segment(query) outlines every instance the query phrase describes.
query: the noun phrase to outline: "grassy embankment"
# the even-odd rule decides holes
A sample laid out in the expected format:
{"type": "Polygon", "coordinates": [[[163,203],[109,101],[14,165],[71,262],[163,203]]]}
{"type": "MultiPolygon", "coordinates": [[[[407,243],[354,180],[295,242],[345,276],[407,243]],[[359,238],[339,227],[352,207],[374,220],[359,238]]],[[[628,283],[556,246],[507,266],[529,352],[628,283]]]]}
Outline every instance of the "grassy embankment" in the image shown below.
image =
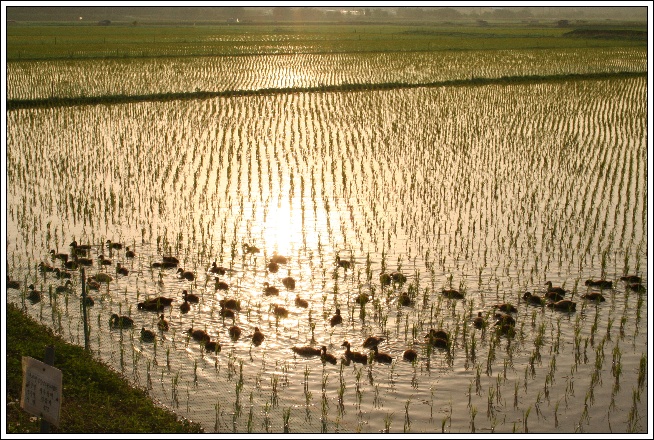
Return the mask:
{"type": "Polygon", "coordinates": [[[6,426],[6,433],[40,433],[40,420],[20,408],[20,399],[22,391],[22,357],[27,356],[43,361],[46,346],[54,346],[55,352],[54,366],[63,372],[63,393],[59,427],[51,427],[52,433],[201,433],[203,428],[186,420],[179,420],[175,414],[154,404],[145,391],[133,388],[128,381],[102,363],[96,360],[81,347],[66,343],[49,329],[24,314],[15,305],[8,303],[6,307],[7,322],[6,329],[6,426]]]}

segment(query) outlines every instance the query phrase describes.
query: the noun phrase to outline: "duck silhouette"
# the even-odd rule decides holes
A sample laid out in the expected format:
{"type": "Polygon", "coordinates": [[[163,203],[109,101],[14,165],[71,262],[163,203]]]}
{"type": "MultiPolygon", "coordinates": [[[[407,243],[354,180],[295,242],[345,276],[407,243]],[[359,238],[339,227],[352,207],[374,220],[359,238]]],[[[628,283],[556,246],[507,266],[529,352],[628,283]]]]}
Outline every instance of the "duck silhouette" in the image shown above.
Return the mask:
{"type": "Polygon", "coordinates": [[[158,328],[162,331],[168,331],[169,329],[169,324],[167,320],[165,319],[164,314],[161,314],[159,318],[159,320],[157,324],[158,328]]]}
{"type": "Polygon", "coordinates": [[[380,363],[388,363],[388,364],[392,363],[393,359],[391,355],[387,353],[381,352],[378,351],[378,345],[377,347],[376,345],[372,347],[373,355],[373,360],[374,360],[380,363]]]}
{"type": "Polygon", "coordinates": [[[364,341],[362,346],[365,348],[371,348],[378,345],[386,339],[385,337],[381,337],[369,336],[364,341]]]}
{"type": "Polygon", "coordinates": [[[323,363],[328,362],[335,365],[337,363],[337,359],[334,355],[327,353],[327,347],[323,345],[321,348],[321,352],[320,356],[323,363]]]}
{"type": "Polygon", "coordinates": [[[260,331],[258,327],[255,327],[254,332],[252,336],[252,342],[255,346],[259,346],[263,341],[265,337],[264,338],[264,334],[260,331]]]}
{"type": "Polygon", "coordinates": [[[478,312],[478,313],[477,317],[474,318],[473,323],[474,327],[478,329],[483,329],[481,328],[485,327],[485,321],[483,317],[482,312],[478,312]]]}
{"type": "Polygon", "coordinates": [[[191,271],[187,271],[182,268],[178,268],[177,274],[178,273],[179,274],[181,279],[185,279],[189,281],[191,281],[195,280],[195,276],[193,272],[191,271]]]}
{"type": "Polygon", "coordinates": [[[581,297],[588,300],[598,302],[604,302],[605,298],[601,293],[597,292],[589,292],[587,293],[582,295],[581,297]]]}
{"type": "Polygon", "coordinates": [[[566,299],[554,302],[547,304],[547,307],[562,311],[566,311],[571,312],[576,310],[576,303],[570,300],[564,300],[566,299]]]}
{"type": "Polygon", "coordinates": [[[182,292],[182,296],[184,300],[189,302],[192,303],[197,303],[199,302],[199,298],[197,295],[193,294],[189,294],[187,290],[185,288],[182,292]]]}
{"type": "Polygon", "coordinates": [[[239,338],[241,334],[241,329],[237,326],[231,326],[228,331],[229,334],[231,339],[234,340],[240,339],[239,338]]]}
{"type": "Polygon", "coordinates": [[[535,294],[532,294],[532,293],[528,291],[524,293],[522,298],[529,303],[533,305],[541,306],[544,305],[545,301],[543,298],[535,294]]]}
{"type": "Polygon", "coordinates": [[[296,307],[307,308],[308,308],[309,304],[307,300],[302,299],[299,295],[296,295],[295,302],[296,307]]]}
{"type": "Polygon", "coordinates": [[[120,316],[114,312],[110,318],[109,323],[110,327],[115,328],[121,328],[119,329],[129,328],[133,327],[134,323],[133,319],[127,316],[120,316]]]}
{"type": "Polygon", "coordinates": [[[364,354],[359,352],[355,352],[351,351],[350,343],[345,340],[341,346],[345,348],[345,358],[349,361],[353,361],[357,363],[368,364],[368,356],[364,354]]]}
{"type": "Polygon", "coordinates": [[[151,330],[149,330],[144,327],[142,327],[140,334],[141,339],[145,342],[153,342],[155,338],[155,333],[151,330]]]}
{"type": "Polygon", "coordinates": [[[279,294],[279,289],[273,286],[269,285],[268,281],[263,283],[264,287],[264,295],[267,296],[275,296],[279,294]]]}
{"type": "Polygon", "coordinates": [[[335,312],[335,315],[330,318],[330,323],[332,327],[334,326],[342,323],[342,318],[340,309],[337,308],[335,312]]]}
{"type": "Polygon", "coordinates": [[[302,346],[300,347],[294,346],[290,348],[293,352],[299,355],[308,357],[313,356],[320,356],[321,354],[321,349],[309,346],[302,346]]]}

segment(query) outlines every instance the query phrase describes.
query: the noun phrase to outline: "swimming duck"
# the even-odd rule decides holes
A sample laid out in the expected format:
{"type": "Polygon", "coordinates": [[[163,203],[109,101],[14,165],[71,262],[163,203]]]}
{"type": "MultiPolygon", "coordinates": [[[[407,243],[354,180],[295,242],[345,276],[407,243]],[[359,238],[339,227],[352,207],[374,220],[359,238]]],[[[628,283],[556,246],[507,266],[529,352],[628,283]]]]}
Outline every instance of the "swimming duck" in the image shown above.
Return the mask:
{"type": "Polygon", "coordinates": [[[478,313],[477,317],[474,318],[473,323],[474,327],[475,327],[478,329],[482,329],[485,325],[485,321],[482,315],[482,312],[478,312],[478,313]]]}
{"type": "Polygon", "coordinates": [[[92,275],[91,279],[101,283],[108,283],[112,281],[114,277],[112,277],[106,273],[102,272],[92,275]]]}
{"type": "Polygon", "coordinates": [[[379,343],[383,342],[386,338],[384,337],[380,337],[368,336],[363,343],[363,347],[366,348],[371,348],[378,345],[379,343]]]}
{"type": "Polygon", "coordinates": [[[93,264],[93,259],[84,257],[79,257],[75,256],[75,260],[74,261],[77,265],[86,266],[92,266],[93,264]]]}
{"type": "Polygon", "coordinates": [[[370,299],[369,295],[365,293],[360,293],[355,299],[356,303],[357,303],[362,306],[368,303],[370,299]]]}
{"type": "Polygon", "coordinates": [[[409,295],[408,293],[404,292],[398,296],[398,303],[402,306],[410,307],[412,305],[413,301],[409,295]]]}
{"type": "Polygon", "coordinates": [[[605,298],[601,293],[597,292],[590,292],[580,296],[584,299],[585,299],[598,302],[604,302],[605,298]]]}
{"type": "Polygon", "coordinates": [[[46,273],[52,272],[56,271],[54,267],[43,262],[40,262],[38,266],[39,271],[46,273]]]}
{"type": "Polygon", "coordinates": [[[308,308],[309,304],[307,300],[302,299],[299,295],[296,295],[295,302],[296,307],[308,308]]]}
{"type": "Polygon", "coordinates": [[[236,340],[240,337],[241,333],[241,329],[237,326],[231,326],[228,331],[229,335],[230,335],[231,339],[236,340]]]}
{"type": "Polygon", "coordinates": [[[593,287],[601,289],[611,289],[613,288],[612,281],[604,280],[595,280],[589,279],[585,281],[585,285],[589,287],[594,288],[593,287]]]}
{"type": "Polygon", "coordinates": [[[126,248],[125,257],[128,258],[133,258],[135,257],[135,253],[132,249],[131,251],[129,246],[127,247],[126,248]]]}
{"type": "Polygon", "coordinates": [[[510,315],[502,312],[500,313],[496,313],[495,316],[496,320],[497,320],[495,324],[497,326],[504,326],[506,325],[511,326],[515,326],[516,322],[514,318],[510,315]]]}
{"type": "Polygon", "coordinates": [[[118,249],[116,250],[122,249],[122,244],[117,242],[113,242],[110,240],[106,240],[106,244],[109,249],[118,249]]]}
{"type": "Polygon", "coordinates": [[[181,279],[185,279],[189,281],[193,281],[195,279],[195,275],[194,274],[192,271],[186,271],[182,268],[179,268],[177,272],[180,276],[181,279]]]}
{"type": "Polygon", "coordinates": [[[236,314],[237,313],[233,310],[228,308],[221,308],[221,310],[219,312],[220,316],[221,316],[224,318],[229,318],[233,320],[234,322],[236,314]]]}
{"type": "Polygon", "coordinates": [[[295,289],[295,285],[296,283],[294,278],[289,276],[282,279],[282,283],[288,290],[292,290],[295,289]]]}
{"type": "Polygon", "coordinates": [[[547,307],[563,311],[567,311],[571,312],[576,310],[576,303],[570,300],[559,300],[561,301],[552,302],[548,304],[547,303],[547,307]]]}
{"type": "Polygon", "coordinates": [[[116,268],[116,272],[121,275],[125,276],[129,275],[129,270],[120,263],[117,263],[116,268]]]}
{"type": "Polygon", "coordinates": [[[212,266],[209,271],[212,273],[216,274],[221,275],[221,276],[225,274],[227,269],[221,266],[217,266],[216,261],[213,261],[212,266]]]}
{"type": "Polygon", "coordinates": [[[627,283],[626,288],[634,291],[639,293],[643,293],[646,292],[646,287],[639,282],[631,282],[627,283]]]}
{"type": "Polygon", "coordinates": [[[277,273],[279,269],[279,265],[278,264],[274,262],[270,262],[267,266],[268,271],[272,273],[277,273]]]}
{"type": "Polygon", "coordinates": [[[387,286],[391,284],[392,280],[390,274],[385,273],[381,273],[380,276],[380,284],[383,286],[387,286]]]}
{"type": "Polygon", "coordinates": [[[334,326],[342,323],[342,319],[340,309],[337,308],[335,312],[335,315],[331,317],[330,322],[330,323],[332,327],[334,326]]]}
{"type": "Polygon", "coordinates": [[[368,362],[368,356],[364,354],[359,352],[355,352],[351,351],[350,347],[350,343],[348,341],[344,341],[341,347],[346,347],[345,354],[345,359],[353,361],[358,363],[367,364],[368,362]]]}
{"type": "Polygon", "coordinates": [[[161,314],[159,318],[159,320],[157,324],[158,328],[162,331],[168,331],[169,329],[169,324],[167,320],[165,319],[164,314],[161,314]]]}
{"type": "Polygon", "coordinates": [[[201,342],[209,341],[210,340],[210,336],[204,330],[189,328],[186,332],[195,340],[201,342]]]}
{"type": "Polygon", "coordinates": [[[268,282],[264,282],[264,295],[267,296],[274,296],[279,294],[279,289],[273,286],[270,286],[268,282]]]}
{"type": "Polygon", "coordinates": [[[158,296],[159,297],[150,298],[145,300],[145,302],[157,304],[160,304],[164,306],[170,306],[174,300],[173,298],[158,296]]]}
{"type": "Polygon", "coordinates": [[[243,249],[244,253],[249,254],[253,254],[258,253],[261,251],[260,250],[257,246],[246,244],[248,243],[244,243],[243,245],[243,249]]]}
{"type": "Polygon", "coordinates": [[[270,261],[271,263],[280,264],[287,264],[288,259],[285,256],[277,254],[275,251],[272,256],[270,261]]]}
{"type": "Polygon", "coordinates": [[[74,253],[79,253],[84,254],[89,250],[91,249],[91,245],[87,244],[78,244],[75,239],[69,245],[72,249],[74,253]]]}
{"type": "Polygon", "coordinates": [[[62,270],[58,268],[56,268],[55,273],[56,278],[61,279],[70,279],[72,278],[72,274],[69,272],[65,270],[62,270]]]}
{"type": "Polygon", "coordinates": [[[416,360],[418,356],[418,354],[415,350],[411,349],[408,349],[403,352],[403,359],[407,361],[412,362],[416,360]]]}
{"type": "Polygon", "coordinates": [[[621,276],[620,280],[624,281],[628,283],[641,283],[642,281],[641,277],[640,276],[632,275],[621,276]]]}
{"type": "Polygon", "coordinates": [[[401,284],[405,283],[407,281],[407,277],[399,271],[395,271],[390,274],[390,275],[393,282],[401,284]]]}
{"type": "Polygon", "coordinates": [[[500,310],[501,311],[507,313],[516,313],[519,311],[516,307],[509,303],[504,303],[500,304],[495,304],[493,307],[500,310]]]}
{"type": "Polygon", "coordinates": [[[258,327],[255,327],[254,333],[253,333],[252,337],[252,341],[255,346],[259,346],[262,342],[264,340],[264,336],[262,332],[260,331],[258,327]]]}
{"type": "Polygon", "coordinates": [[[288,316],[288,310],[285,308],[274,303],[273,308],[273,312],[275,316],[284,318],[288,316]]]}
{"type": "Polygon", "coordinates": [[[99,290],[101,286],[98,282],[92,279],[88,280],[87,280],[86,284],[87,290],[99,290]]]}
{"type": "Polygon", "coordinates": [[[94,306],[94,298],[88,295],[86,295],[84,301],[83,299],[83,304],[88,307],[93,306],[94,306]]]}
{"type": "MultiPolygon", "coordinates": [[[[63,263],[64,268],[68,270],[76,270],[79,268],[79,264],[78,261],[74,260],[70,260],[72,261],[67,261],[63,263]]],[[[57,267],[55,270],[58,274],[59,270],[57,267]]]]}
{"type": "Polygon", "coordinates": [[[180,311],[185,314],[189,312],[191,307],[189,302],[185,300],[180,306],[180,311]]]}
{"type": "Polygon", "coordinates": [[[381,352],[378,351],[378,347],[376,345],[372,347],[373,353],[373,360],[374,360],[381,363],[392,363],[393,359],[391,355],[387,353],[381,352]]]}
{"type": "Polygon", "coordinates": [[[326,352],[327,348],[324,344],[321,348],[321,352],[320,356],[323,363],[328,362],[332,364],[336,364],[337,360],[335,356],[326,352]]]}
{"type": "Polygon", "coordinates": [[[168,256],[162,256],[162,262],[171,265],[175,265],[176,267],[179,263],[179,259],[173,256],[168,256]]]}
{"type": "Polygon", "coordinates": [[[104,255],[102,254],[98,256],[98,264],[102,266],[106,266],[111,265],[113,264],[111,260],[109,259],[104,258],[104,255]]]}
{"type": "Polygon", "coordinates": [[[168,262],[163,261],[165,262],[156,262],[152,263],[151,268],[169,269],[177,267],[178,263],[168,262]]]}
{"type": "Polygon", "coordinates": [[[544,301],[545,302],[543,298],[528,291],[524,293],[522,298],[531,304],[540,306],[544,305],[544,301]]]}
{"type": "Polygon", "coordinates": [[[6,284],[7,288],[18,289],[20,288],[20,282],[15,280],[11,280],[9,276],[7,274],[6,281],[7,279],[6,284]]]}
{"type": "Polygon", "coordinates": [[[560,287],[553,287],[551,281],[547,281],[545,284],[547,287],[547,293],[555,293],[563,296],[568,292],[564,289],[560,287]]]}
{"type": "Polygon", "coordinates": [[[182,296],[184,300],[189,302],[192,303],[197,303],[199,302],[199,298],[197,295],[193,294],[189,294],[187,290],[185,288],[182,292],[182,296]]]}
{"type": "Polygon", "coordinates": [[[41,301],[43,295],[41,291],[36,290],[34,284],[30,284],[28,287],[29,289],[27,297],[31,301],[29,302],[36,303],[40,301],[41,301]]]}
{"type": "Polygon", "coordinates": [[[64,285],[60,285],[55,288],[55,291],[58,293],[69,293],[72,291],[71,287],[72,283],[70,280],[66,280],[65,284],[64,285]]]}
{"type": "Polygon", "coordinates": [[[423,337],[427,339],[430,344],[436,347],[445,349],[449,348],[449,335],[442,330],[436,331],[432,329],[428,334],[423,337]]]}
{"type": "Polygon", "coordinates": [[[342,268],[346,271],[351,268],[351,262],[348,260],[342,260],[338,254],[336,257],[336,262],[338,266],[342,268]]]}
{"type": "Polygon", "coordinates": [[[224,281],[220,281],[219,278],[216,278],[215,285],[215,290],[227,290],[229,289],[229,285],[225,282],[224,281]]]}
{"type": "Polygon", "coordinates": [[[453,299],[463,299],[465,295],[456,290],[452,289],[443,289],[441,294],[448,298],[453,299]]]}
{"type": "Polygon", "coordinates": [[[53,249],[50,250],[50,254],[51,254],[53,259],[58,259],[65,263],[66,262],[68,261],[69,255],[65,253],[58,253],[53,249]]]}
{"type": "Polygon", "coordinates": [[[217,353],[221,351],[221,345],[220,343],[216,341],[206,340],[204,344],[204,347],[207,352],[210,352],[217,353]]]}
{"type": "Polygon", "coordinates": [[[222,299],[218,301],[221,308],[228,308],[233,310],[240,311],[241,309],[240,304],[240,300],[232,299],[222,299]]]}
{"type": "Polygon", "coordinates": [[[306,346],[304,346],[300,347],[294,346],[290,349],[295,353],[302,356],[320,356],[322,351],[322,350],[314,347],[306,346]]]}
{"type": "Polygon", "coordinates": [[[109,324],[110,328],[129,328],[133,327],[134,323],[133,319],[127,316],[120,316],[114,312],[110,317],[109,324]]]}
{"type": "Polygon", "coordinates": [[[556,302],[564,299],[564,294],[563,294],[556,292],[546,292],[544,295],[544,296],[547,300],[556,302]]]}
{"type": "Polygon", "coordinates": [[[155,334],[153,331],[145,329],[145,327],[142,327],[140,334],[141,339],[145,342],[153,342],[155,338],[155,334]]]}

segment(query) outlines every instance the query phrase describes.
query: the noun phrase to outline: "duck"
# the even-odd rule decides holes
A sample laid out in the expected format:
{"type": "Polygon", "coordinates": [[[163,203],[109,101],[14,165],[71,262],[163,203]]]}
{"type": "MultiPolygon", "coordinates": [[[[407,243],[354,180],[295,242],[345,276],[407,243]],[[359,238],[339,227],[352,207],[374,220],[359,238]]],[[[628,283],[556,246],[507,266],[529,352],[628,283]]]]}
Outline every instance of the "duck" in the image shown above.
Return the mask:
{"type": "Polygon", "coordinates": [[[385,337],[381,337],[369,336],[364,341],[362,346],[365,348],[371,348],[378,345],[386,339],[385,337]]]}
{"type": "Polygon", "coordinates": [[[495,325],[498,326],[504,326],[506,325],[511,326],[515,326],[516,322],[514,318],[510,315],[503,312],[500,312],[495,314],[496,321],[495,325]]]}
{"type": "Polygon", "coordinates": [[[180,276],[180,279],[185,279],[189,281],[193,281],[195,278],[195,276],[193,272],[191,271],[186,271],[182,268],[179,268],[177,272],[180,276]]]}
{"type": "Polygon", "coordinates": [[[74,261],[77,265],[84,266],[92,266],[93,264],[93,259],[84,257],[79,257],[75,256],[75,260],[74,261]]]}
{"type": "Polygon", "coordinates": [[[219,278],[216,278],[215,285],[215,290],[227,290],[229,289],[229,285],[225,282],[224,281],[220,281],[219,278]]]}
{"type": "Polygon", "coordinates": [[[210,352],[217,353],[221,351],[221,344],[217,341],[206,340],[204,343],[204,349],[208,352],[210,352]]]}
{"type": "Polygon", "coordinates": [[[87,279],[86,286],[89,291],[90,290],[99,290],[101,286],[100,283],[92,279],[88,280],[87,279]]]}
{"type": "Polygon", "coordinates": [[[168,331],[169,329],[169,324],[167,320],[165,319],[164,314],[161,314],[158,321],[157,325],[160,331],[168,331]]]}
{"type": "Polygon", "coordinates": [[[205,330],[189,328],[186,332],[195,340],[201,342],[209,341],[210,337],[207,332],[203,331],[205,330]]]}
{"type": "Polygon", "coordinates": [[[169,269],[177,267],[178,263],[168,262],[162,261],[164,262],[156,262],[152,263],[151,268],[169,269]]]}
{"type": "Polygon", "coordinates": [[[95,300],[94,302],[94,298],[88,295],[86,295],[83,300],[83,304],[88,307],[94,306],[95,300]]]}
{"type": "Polygon", "coordinates": [[[106,244],[109,249],[118,249],[116,250],[122,249],[123,244],[116,242],[112,242],[110,239],[106,240],[106,244]]]}
{"type": "Polygon", "coordinates": [[[66,262],[67,262],[69,258],[69,254],[63,253],[58,253],[53,249],[51,249],[50,251],[50,255],[51,253],[53,259],[58,259],[65,263],[66,262]]]}
{"type": "Polygon", "coordinates": [[[129,275],[129,270],[120,263],[117,263],[116,268],[116,272],[121,275],[125,276],[129,275]]]}
{"type": "Polygon", "coordinates": [[[531,304],[540,306],[544,305],[544,299],[541,297],[528,291],[523,294],[522,298],[526,301],[531,304]]]}
{"type": "Polygon", "coordinates": [[[94,280],[101,283],[108,283],[112,281],[113,281],[113,277],[112,277],[106,273],[102,272],[98,273],[97,273],[90,278],[94,280]]]}
{"type": "Polygon", "coordinates": [[[27,296],[31,303],[36,303],[40,301],[41,301],[43,295],[41,291],[36,290],[34,284],[30,284],[28,287],[29,289],[28,294],[27,296]]]}
{"type": "Polygon", "coordinates": [[[9,276],[7,274],[6,281],[6,286],[7,288],[18,289],[20,288],[20,282],[16,280],[11,280],[9,276]]]}
{"type": "Polygon", "coordinates": [[[189,302],[185,300],[180,306],[180,311],[185,314],[189,312],[191,307],[189,302]]]}
{"type": "Polygon", "coordinates": [[[158,303],[156,302],[145,301],[137,303],[137,308],[140,310],[159,312],[163,311],[164,307],[165,307],[164,304],[158,303]]]}
{"type": "Polygon", "coordinates": [[[73,240],[70,244],[69,246],[75,251],[73,252],[77,252],[79,251],[83,253],[91,249],[91,245],[87,244],[78,244],[76,240],[73,240]]]}
{"type": "Polygon", "coordinates": [[[322,363],[328,362],[335,365],[337,363],[337,359],[334,355],[327,353],[327,347],[323,345],[322,347],[321,345],[321,351],[320,355],[322,363]]]}
{"type": "Polygon", "coordinates": [[[516,307],[509,303],[503,303],[501,304],[497,304],[493,305],[494,308],[506,313],[517,313],[518,309],[516,307]]]}
{"type": "Polygon", "coordinates": [[[217,266],[215,259],[212,264],[212,266],[209,271],[214,274],[223,275],[226,273],[227,269],[221,266],[217,266]]]}
{"type": "Polygon", "coordinates": [[[55,273],[56,278],[61,279],[70,279],[72,278],[72,274],[69,272],[65,270],[62,270],[58,268],[56,268],[55,273]]]}
{"type": "Polygon", "coordinates": [[[564,299],[564,294],[563,294],[556,292],[546,292],[544,295],[544,296],[547,300],[556,302],[564,299]]]}
{"type": "Polygon", "coordinates": [[[199,297],[195,294],[189,294],[187,290],[185,288],[182,292],[182,296],[185,302],[186,301],[187,301],[191,303],[198,303],[199,301],[199,297]]]}
{"type": "Polygon", "coordinates": [[[378,347],[376,345],[372,347],[373,355],[373,360],[374,360],[380,363],[392,363],[393,359],[391,355],[387,353],[381,352],[378,351],[378,347]]]}
{"type": "Polygon", "coordinates": [[[55,268],[54,267],[43,262],[40,262],[38,266],[39,271],[46,273],[54,272],[55,270],[55,268]]]}
{"type": "Polygon", "coordinates": [[[424,336],[425,340],[426,338],[430,344],[436,347],[445,349],[449,348],[449,334],[442,330],[437,330],[431,329],[429,333],[424,336]]]}
{"type": "Polygon", "coordinates": [[[162,256],[162,262],[168,265],[170,265],[170,267],[175,266],[177,266],[179,263],[179,259],[173,256],[162,256]]]}
{"type": "Polygon", "coordinates": [[[408,293],[404,292],[398,296],[398,303],[402,306],[410,307],[413,303],[413,301],[408,293]]]}
{"type": "Polygon", "coordinates": [[[370,299],[369,295],[365,293],[361,293],[355,298],[355,302],[362,306],[368,303],[370,299]]]}
{"type": "Polygon", "coordinates": [[[292,290],[295,289],[296,282],[294,278],[290,276],[288,276],[282,279],[282,283],[288,290],[292,290]]]}
{"type": "Polygon", "coordinates": [[[606,289],[612,289],[613,285],[612,281],[606,280],[595,280],[589,279],[585,281],[585,285],[592,288],[595,287],[601,289],[601,290],[606,289]]]}
{"type": "Polygon", "coordinates": [[[108,259],[105,258],[103,254],[102,254],[98,256],[98,264],[102,266],[104,266],[113,265],[112,260],[108,259]]]}
{"type": "Polygon", "coordinates": [[[555,293],[559,294],[563,297],[567,292],[567,291],[561,287],[553,287],[551,281],[547,281],[545,284],[547,287],[547,293],[555,293]]]}
{"type": "Polygon", "coordinates": [[[463,299],[465,295],[456,290],[452,289],[443,289],[442,291],[442,295],[448,298],[453,299],[463,299]]]}
{"type": "Polygon", "coordinates": [[[304,356],[310,357],[311,356],[320,356],[322,353],[322,349],[314,348],[316,347],[306,346],[302,346],[300,347],[294,346],[290,348],[293,352],[299,355],[304,356]]]}
{"type": "Polygon", "coordinates": [[[330,318],[330,323],[332,327],[334,326],[342,323],[342,319],[341,312],[339,308],[338,307],[335,311],[335,315],[330,318]]]}
{"type": "Polygon", "coordinates": [[[383,286],[387,286],[391,284],[392,283],[392,279],[390,274],[386,273],[381,273],[380,276],[380,284],[383,286]]]}
{"type": "Polygon", "coordinates": [[[358,363],[367,364],[368,362],[368,356],[364,354],[359,352],[355,352],[351,351],[350,343],[345,340],[341,346],[345,348],[345,358],[349,361],[353,361],[358,363]]]}
{"type": "Polygon", "coordinates": [[[576,303],[570,300],[564,300],[566,299],[554,302],[550,302],[547,306],[547,307],[562,311],[567,311],[571,312],[576,310],[576,303]]]}
{"type": "Polygon", "coordinates": [[[153,342],[155,338],[155,334],[153,331],[145,329],[145,327],[142,327],[140,334],[141,339],[145,342],[153,342]]]}
{"type": "MultiPolygon", "coordinates": [[[[77,270],[79,267],[79,265],[78,261],[74,260],[70,260],[72,261],[67,261],[63,263],[64,268],[68,270],[77,270]]],[[[57,268],[56,267],[55,272],[59,272],[59,269],[57,268]]]]}
{"type": "Polygon", "coordinates": [[[338,254],[336,257],[336,260],[337,266],[343,268],[346,272],[351,266],[351,261],[347,260],[342,260],[338,254]]]}
{"type": "Polygon", "coordinates": [[[639,282],[630,282],[626,284],[626,288],[634,291],[639,293],[643,293],[646,292],[646,287],[639,282]]]}
{"type": "Polygon", "coordinates": [[[131,251],[129,246],[126,247],[125,257],[128,258],[133,258],[135,257],[135,253],[132,249],[131,251]]]}
{"type": "Polygon", "coordinates": [[[309,304],[307,300],[302,299],[299,295],[296,295],[295,302],[296,307],[307,308],[308,308],[309,304]]]}
{"type": "Polygon", "coordinates": [[[270,262],[267,266],[268,271],[271,273],[277,273],[279,269],[279,265],[278,264],[274,262],[270,262]]]}
{"type": "Polygon", "coordinates": [[[267,296],[275,296],[279,294],[279,289],[273,286],[270,286],[268,282],[264,282],[264,295],[267,296]]]}
{"type": "Polygon", "coordinates": [[[241,309],[240,304],[240,300],[232,299],[222,299],[218,301],[221,308],[228,308],[233,310],[240,311],[241,309]]]}
{"type": "Polygon", "coordinates": [[[224,318],[228,318],[233,320],[234,321],[236,317],[236,313],[234,310],[227,308],[221,308],[220,312],[219,310],[219,315],[224,318]]]}
{"type": "Polygon", "coordinates": [[[396,283],[401,284],[405,283],[407,281],[407,277],[399,271],[395,271],[390,274],[392,281],[396,283]]]}
{"type": "Polygon", "coordinates": [[[258,327],[255,327],[254,332],[252,336],[252,342],[255,346],[259,346],[263,341],[265,337],[264,338],[264,334],[260,331],[258,327]]]}
{"type": "Polygon", "coordinates": [[[597,302],[604,302],[605,298],[601,293],[597,292],[589,292],[581,296],[584,299],[597,302]]]}
{"type": "Polygon", "coordinates": [[[481,328],[485,327],[485,321],[483,317],[481,310],[475,318],[474,317],[473,323],[474,327],[478,329],[483,329],[481,328]]]}
{"type": "Polygon", "coordinates": [[[109,324],[110,328],[129,328],[133,327],[134,323],[133,319],[127,316],[120,316],[114,312],[110,317],[109,324]]]}
{"type": "Polygon", "coordinates": [[[238,340],[241,334],[241,329],[237,326],[234,325],[229,328],[228,332],[232,340],[238,340]]]}
{"type": "Polygon", "coordinates": [[[408,349],[403,352],[403,359],[407,361],[411,362],[415,361],[418,357],[418,353],[413,349],[408,349]]]}
{"type": "Polygon", "coordinates": [[[145,300],[145,302],[157,304],[160,304],[164,306],[170,306],[174,301],[174,299],[169,297],[157,296],[159,297],[150,298],[145,300]]]}
{"type": "Polygon", "coordinates": [[[284,318],[288,317],[288,310],[285,308],[274,303],[273,308],[273,312],[276,317],[280,317],[284,318]]]}
{"type": "Polygon", "coordinates": [[[243,245],[243,249],[244,253],[249,254],[255,254],[260,252],[260,250],[257,246],[246,244],[248,243],[244,243],[243,245]]]}
{"type": "Polygon", "coordinates": [[[642,281],[641,277],[640,276],[632,275],[625,275],[620,278],[621,281],[624,281],[628,283],[641,283],[642,281]]]}
{"type": "Polygon", "coordinates": [[[271,258],[270,262],[272,263],[281,264],[287,264],[288,260],[285,256],[277,254],[277,252],[274,252],[272,257],[271,258]]]}
{"type": "Polygon", "coordinates": [[[70,280],[66,280],[66,281],[64,285],[60,285],[55,288],[55,291],[58,293],[70,293],[72,290],[71,285],[72,287],[72,283],[70,280]]]}

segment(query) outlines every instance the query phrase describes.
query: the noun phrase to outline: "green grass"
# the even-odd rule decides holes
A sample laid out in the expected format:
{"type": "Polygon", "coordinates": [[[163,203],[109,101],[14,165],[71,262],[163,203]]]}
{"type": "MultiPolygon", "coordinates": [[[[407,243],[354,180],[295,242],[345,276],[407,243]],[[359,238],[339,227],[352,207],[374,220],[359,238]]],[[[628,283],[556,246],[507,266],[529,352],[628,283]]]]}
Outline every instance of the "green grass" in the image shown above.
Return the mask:
{"type": "MultiPolygon", "coordinates": [[[[315,53],[476,50],[486,50],[646,46],[647,41],[627,38],[604,39],[592,38],[571,38],[563,35],[574,28],[558,28],[551,25],[533,26],[510,24],[482,27],[473,24],[416,26],[386,25],[327,25],[323,24],[301,25],[254,25],[240,26],[218,25],[193,26],[175,25],[162,26],[144,25],[135,26],[118,24],[110,26],[76,25],[67,23],[58,25],[24,24],[8,26],[6,31],[7,61],[49,59],[205,56],[315,53]]],[[[632,25],[624,29],[633,29],[632,25]]]]}
{"type": "Polygon", "coordinates": [[[49,329],[24,314],[14,304],[6,303],[6,395],[7,399],[6,416],[6,433],[38,433],[40,429],[40,420],[20,408],[20,399],[22,391],[22,356],[28,356],[43,361],[46,346],[53,345],[55,350],[54,366],[63,372],[63,393],[59,427],[51,427],[52,433],[199,433],[204,432],[199,425],[177,417],[174,413],[155,405],[143,390],[131,387],[127,380],[101,362],[97,361],[81,347],[66,343],[49,329]]]}

